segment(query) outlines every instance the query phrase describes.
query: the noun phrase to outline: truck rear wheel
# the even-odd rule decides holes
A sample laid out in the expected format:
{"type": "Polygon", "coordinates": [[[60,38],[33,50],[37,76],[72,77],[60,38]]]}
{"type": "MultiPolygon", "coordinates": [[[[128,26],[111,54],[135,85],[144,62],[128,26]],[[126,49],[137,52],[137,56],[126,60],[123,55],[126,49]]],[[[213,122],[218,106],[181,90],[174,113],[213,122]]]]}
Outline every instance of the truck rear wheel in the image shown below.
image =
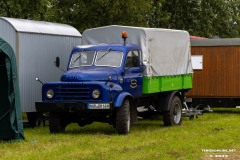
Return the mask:
{"type": "Polygon", "coordinates": [[[117,109],[116,116],[116,129],[118,134],[128,134],[130,130],[130,103],[128,99],[125,99],[123,102],[121,107],[117,109]]]}
{"type": "Polygon", "coordinates": [[[170,106],[170,110],[169,111],[165,111],[163,114],[163,121],[165,126],[172,126],[181,125],[182,117],[182,102],[178,96],[174,96],[171,101],[170,104],[171,102],[170,106]]]}
{"type": "Polygon", "coordinates": [[[66,125],[64,124],[60,114],[58,113],[56,113],[50,112],[49,117],[49,127],[50,133],[60,133],[65,131],[65,129],[66,125]]]}

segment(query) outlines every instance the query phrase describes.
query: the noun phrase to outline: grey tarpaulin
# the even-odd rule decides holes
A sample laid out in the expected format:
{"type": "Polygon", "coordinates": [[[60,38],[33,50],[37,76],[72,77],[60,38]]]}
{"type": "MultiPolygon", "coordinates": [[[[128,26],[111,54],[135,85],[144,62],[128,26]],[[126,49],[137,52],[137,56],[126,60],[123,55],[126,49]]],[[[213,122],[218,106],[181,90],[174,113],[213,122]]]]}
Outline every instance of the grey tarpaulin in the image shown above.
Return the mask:
{"type": "Polygon", "coordinates": [[[184,74],[193,73],[192,68],[190,54],[190,37],[187,31],[180,30],[176,30],[157,28],[153,28],[135,27],[125,26],[111,25],[113,26],[108,26],[96,28],[88,29],[82,33],[82,45],[93,45],[103,43],[123,43],[121,35],[122,31],[127,31],[128,34],[127,43],[132,44],[136,44],[140,46],[142,50],[142,56],[143,62],[146,67],[146,73],[144,73],[144,76],[152,77],[153,76],[159,76],[180,75],[184,74]]]}

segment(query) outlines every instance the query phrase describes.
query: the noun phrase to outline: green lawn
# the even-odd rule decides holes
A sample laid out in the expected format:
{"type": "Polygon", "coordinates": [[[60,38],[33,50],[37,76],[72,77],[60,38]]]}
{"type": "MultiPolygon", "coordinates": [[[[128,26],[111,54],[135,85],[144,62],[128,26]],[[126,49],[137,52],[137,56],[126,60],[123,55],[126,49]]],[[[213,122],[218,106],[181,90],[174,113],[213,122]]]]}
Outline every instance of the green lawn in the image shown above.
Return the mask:
{"type": "Polygon", "coordinates": [[[0,159],[7,160],[33,160],[40,159],[44,160],[49,159],[59,159],[57,160],[74,159],[79,160],[84,159],[97,160],[95,159],[110,160],[159,160],[157,159],[169,160],[180,159],[178,160],[217,159],[225,159],[223,158],[210,158],[213,157],[224,157],[228,160],[233,159],[240,159],[240,127],[239,123],[240,119],[240,109],[237,111],[225,113],[219,110],[213,113],[207,113],[197,119],[190,121],[186,116],[183,120],[182,126],[176,127],[164,127],[162,120],[141,120],[139,124],[132,126],[131,133],[125,136],[117,135],[113,127],[107,124],[101,123],[95,123],[81,128],[76,124],[72,124],[67,127],[65,133],[55,135],[49,134],[48,127],[24,128],[26,140],[22,142],[0,142],[0,159]],[[217,150],[220,152],[213,152],[213,150],[217,150]],[[226,148],[229,152],[225,152],[226,148]]]}

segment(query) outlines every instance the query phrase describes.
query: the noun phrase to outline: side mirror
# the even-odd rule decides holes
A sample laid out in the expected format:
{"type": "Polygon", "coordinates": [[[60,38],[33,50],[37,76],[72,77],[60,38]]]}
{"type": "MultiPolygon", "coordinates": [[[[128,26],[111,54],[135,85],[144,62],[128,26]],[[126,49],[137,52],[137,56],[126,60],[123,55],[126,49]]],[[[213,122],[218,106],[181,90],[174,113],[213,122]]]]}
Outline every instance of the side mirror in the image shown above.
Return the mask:
{"type": "Polygon", "coordinates": [[[56,57],[56,59],[54,63],[55,63],[55,66],[64,72],[66,71],[61,68],[60,67],[60,58],[58,57],[56,57]]]}
{"type": "Polygon", "coordinates": [[[60,65],[60,58],[58,57],[56,57],[55,63],[56,67],[58,67],[59,69],[60,65]]]}

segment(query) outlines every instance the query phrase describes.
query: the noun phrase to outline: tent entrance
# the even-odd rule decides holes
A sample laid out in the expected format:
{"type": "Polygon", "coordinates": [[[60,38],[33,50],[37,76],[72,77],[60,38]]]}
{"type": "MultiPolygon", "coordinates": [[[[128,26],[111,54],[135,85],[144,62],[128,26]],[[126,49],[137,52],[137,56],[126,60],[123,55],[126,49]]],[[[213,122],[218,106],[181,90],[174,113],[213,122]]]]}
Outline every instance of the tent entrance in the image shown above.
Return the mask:
{"type": "MultiPolygon", "coordinates": [[[[11,125],[10,120],[9,122],[10,116],[10,110],[9,105],[10,107],[10,102],[8,98],[8,89],[9,83],[7,71],[6,62],[7,56],[2,52],[0,52],[0,76],[1,74],[0,83],[0,127],[1,125],[0,131],[1,133],[5,132],[6,138],[12,133],[9,133],[9,128],[11,125]]],[[[3,140],[5,136],[2,136],[3,140]]]]}
{"type": "Polygon", "coordinates": [[[12,48],[7,42],[0,38],[0,141],[3,140],[23,140],[24,138],[23,130],[22,117],[20,102],[19,83],[18,81],[16,61],[15,54],[12,48]]]}
{"type": "MultiPolygon", "coordinates": [[[[8,98],[8,85],[9,87],[8,81],[8,77],[7,73],[6,62],[5,63],[6,56],[5,54],[0,52],[0,76],[1,74],[0,83],[0,108],[1,112],[0,113],[5,113],[10,109],[7,109],[7,106],[11,106],[10,105],[8,98]]],[[[0,114],[0,124],[2,120],[4,118],[2,114],[0,114]]]]}

